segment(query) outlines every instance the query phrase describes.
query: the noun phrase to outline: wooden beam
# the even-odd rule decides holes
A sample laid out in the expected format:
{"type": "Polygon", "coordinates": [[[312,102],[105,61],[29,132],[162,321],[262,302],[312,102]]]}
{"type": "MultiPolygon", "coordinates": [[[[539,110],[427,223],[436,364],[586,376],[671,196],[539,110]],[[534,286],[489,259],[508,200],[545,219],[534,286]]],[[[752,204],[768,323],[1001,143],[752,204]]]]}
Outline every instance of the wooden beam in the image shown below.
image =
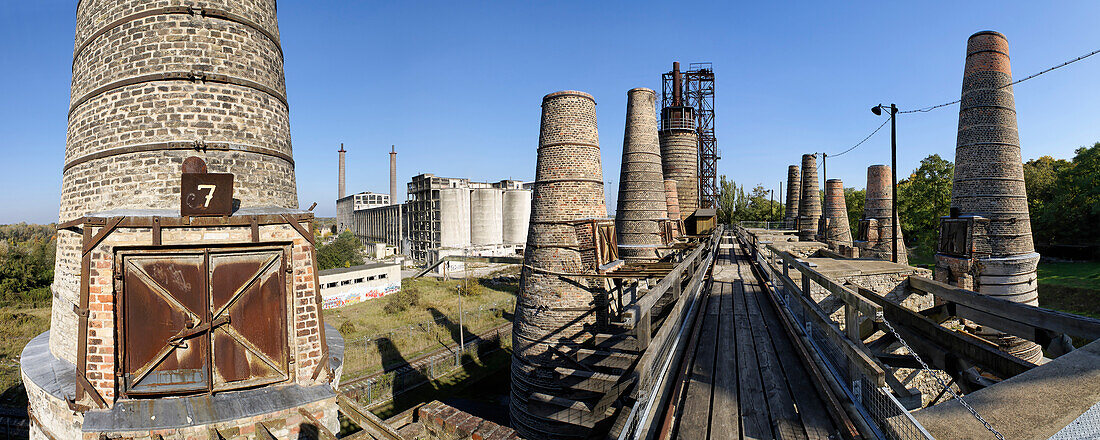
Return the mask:
{"type": "MultiPolygon", "coordinates": [[[[913,289],[931,294],[940,299],[960,304],[971,310],[1013,321],[1023,325],[1092,340],[1100,339],[1100,320],[1037,307],[1001,299],[945,284],[925,277],[909,276],[909,286],[913,289]]],[[[992,327],[1009,333],[1010,329],[998,327],[992,323],[988,323],[992,327]]],[[[1002,323],[1001,326],[1012,327],[1012,325],[1002,323]]],[[[1027,338],[1027,335],[1016,335],[1027,338]]],[[[965,311],[957,310],[960,314],[965,311]]]]}
{"type": "Polygon", "coordinates": [[[403,440],[401,436],[391,427],[368,410],[360,405],[355,400],[348,397],[342,393],[337,393],[337,403],[343,414],[376,439],[381,440],[403,440]]]}
{"type": "MultiPolygon", "coordinates": [[[[1014,376],[1035,367],[1035,365],[999,350],[989,342],[963,332],[950,330],[930,320],[919,313],[892,302],[864,288],[859,288],[862,294],[883,306],[885,319],[897,327],[903,327],[913,335],[931,341],[951,355],[987,368],[1004,378],[1014,376]]],[[[941,369],[952,368],[948,365],[936,365],[941,369]]],[[[907,341],[912,345],[916,341],[907,341]]]]}
{"type": "Polygon", "coordinates": [[[804,295],[790,295],[801,303],[802,308],[808,312],[806,314],[814,324],[820,330],[838,347],[848,360],[878,387],[882,387],[886,385],[884,376],[885,372],[884,368],[867,352],[866,348],[849,339],[827,315],[822,311],[818,305],[804,295]]]}

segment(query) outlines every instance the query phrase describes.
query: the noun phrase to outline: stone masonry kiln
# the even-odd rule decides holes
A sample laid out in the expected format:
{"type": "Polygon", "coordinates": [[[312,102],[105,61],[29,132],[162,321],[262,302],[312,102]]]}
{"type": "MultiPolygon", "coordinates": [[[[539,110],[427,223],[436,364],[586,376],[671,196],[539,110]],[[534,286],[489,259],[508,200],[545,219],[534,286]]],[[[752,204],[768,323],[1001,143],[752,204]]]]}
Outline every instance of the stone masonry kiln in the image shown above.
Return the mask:
{"type": "Polygon", "coordinates": [[[224,438],[243,438],[265,431],[279,438],[293,437],[301,430],[337,430],[335,391],[343,342],[336,331],[324,327],[319,307],[311,213],[298,209],[275,0],[80,0],[78,6],[66,156],[63,171],[51,330],[29,342],[22,355],[22,372],[29,399],[32,438],[188,438],[216,431],[224,438]]]}

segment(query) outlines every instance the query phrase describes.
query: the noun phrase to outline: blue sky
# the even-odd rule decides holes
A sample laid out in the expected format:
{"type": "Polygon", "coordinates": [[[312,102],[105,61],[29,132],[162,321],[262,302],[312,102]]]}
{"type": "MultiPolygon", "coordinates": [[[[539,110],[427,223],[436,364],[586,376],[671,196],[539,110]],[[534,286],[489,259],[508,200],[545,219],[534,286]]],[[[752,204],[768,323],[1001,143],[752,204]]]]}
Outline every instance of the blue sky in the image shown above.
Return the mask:
{"type": "MultiPolygon", "coordinates": [[[[714,2],[566,1],[544,2],[383,2],[282,0],[279,9],[300,203],[304,207],[318,201],[318,215],[334,215],[337,150],[342,141],[348,150],[348,191],[388,191],[387,151],[397,145],[400,188],[413,175],[423,172],[482,180],[533,179],[541,96],[557,90],[578,89],[596,96],[606,188],[611,208],[617,186],[627,90],[638,86],[660,89],[659,77],[673,62],[714,62],[720,173],[749,186],[762,183],[774,189],[803,152],[837,153],[860,140],[882,121],[868,110],[873,104],[895,102],[904,110],[958,99],[967,36],[982,29],[999,30],[1010,39],[1013,72],[1018,79],[1100,47],[1100,2],[973,1],[927,2],[714,2]]],[[[5,4],[0,20],[0,179],[0,223],[56,221],[65,139],[76,0],[38,0],[5,4]]],[[[1100,140],[1097,104],[1100,100],[1100,55],[1016,86],[1016,102],[1024,157],[1071,157],[1074,149],[1100,140]]],[[[899,116],[899,175],[907,174],[924,157],[935,152],[953,161],[958,109],[956,105],[932,113],[899,116]]],[[[889,162],[889,135],[885,129],[857,150],[828,162],[828,178],[843,178],[847,186],[864,187],[867,165],[889,162]]]]}

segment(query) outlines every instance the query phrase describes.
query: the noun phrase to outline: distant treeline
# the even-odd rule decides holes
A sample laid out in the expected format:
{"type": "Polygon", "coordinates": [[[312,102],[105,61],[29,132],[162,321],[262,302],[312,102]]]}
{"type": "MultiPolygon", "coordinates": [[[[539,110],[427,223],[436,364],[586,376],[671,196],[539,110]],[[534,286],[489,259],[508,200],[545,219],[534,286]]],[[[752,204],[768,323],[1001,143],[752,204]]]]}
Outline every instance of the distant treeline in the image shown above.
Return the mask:
{"type": "MultiPolygon", "coordinates": [[[[1023,166],[1034,240],[1039,248],[1063,248],[1070,247],[1082,249],[1075,255],[1099,258],[1100,240],[1100,208],[1100,142],[1090,147],[1079,148],[1071,161],[1047,156],[1025,162],[1023,166]]],[[[938,155],[930,155],[921,161],[919,167],[898,183],[898,215],[906,243],[919,256],[930,257],[935,251],[940,217],[949,213],[954,164],[938,155]]],[[[784,208],[778,199],[771,201],[769,190],[759,184],[750,191],[721,175],[719,206],[719,220],[725,222],[782,220],[784,208]]],[[[846,188],[845,195],[851,229],[855,238],[859,220],[862,216],[866,191],[846,188]]]]}
{"type": "Polygon", "coordinates": [[[49,285],[52,283],[56,248],[56,232],[55,225],[36,225],[21,223],[10,225],[0,225],[0,300],[5,304],[22,304],[47,305],[50,299],[49,285]]]}

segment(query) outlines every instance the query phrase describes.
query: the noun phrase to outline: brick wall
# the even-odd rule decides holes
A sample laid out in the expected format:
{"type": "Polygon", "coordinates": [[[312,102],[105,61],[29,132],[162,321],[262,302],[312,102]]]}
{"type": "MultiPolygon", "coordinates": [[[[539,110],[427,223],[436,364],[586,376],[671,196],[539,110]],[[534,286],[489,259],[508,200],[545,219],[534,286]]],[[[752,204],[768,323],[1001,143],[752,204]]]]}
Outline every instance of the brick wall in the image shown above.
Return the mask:
{"type": "Polygon", "coordinates": [[[428,440],[499,440],[520,439],[515,430],[480,418],[464,412],[438,401],[434,401],[417,409],[419,422],[424,429],[421,438],[428,440]]]}
{"type": "MultiPolygon", "coordinates": [[[[183,158],[194,155],[206,160],[210,172],[235,173],[234,195],[244,207],[267,206],[298,208],[283,71],[274,0],[213,0],[201,2],[205,11],[187,9],[195,3],[183,0],[84,0],[78,3],[69,122],[59,215],[61,223],[95,212],[124,208],[174,209],[179,206],[179,173],[183,158]]],[[[77,302],[80,237],[61,232],[58,242],[50,350],[63,359],[75,361],[76,320],[71,304],[77,302]]]]}
{"type": "Polygon", "coordinates": [[[656,247],[662,245],[660,219],[667,217],[668,209],[665,192],[655,109],[655,92],[649,89],[639,88],[628,91],[627,112],[615,224],[620,257],[629,262],[657,261],[658,257],[656,247]]]}

